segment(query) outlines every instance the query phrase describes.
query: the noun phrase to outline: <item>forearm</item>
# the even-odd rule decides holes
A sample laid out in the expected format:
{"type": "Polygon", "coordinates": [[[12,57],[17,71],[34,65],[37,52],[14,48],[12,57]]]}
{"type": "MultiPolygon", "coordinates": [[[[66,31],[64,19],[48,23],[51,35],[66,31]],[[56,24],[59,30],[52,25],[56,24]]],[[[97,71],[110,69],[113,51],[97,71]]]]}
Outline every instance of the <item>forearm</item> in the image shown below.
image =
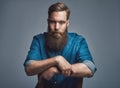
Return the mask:
{"type": "Polygon", "coordinates": [[[29,75],[35,75],[40,73],[44,71],[52,66],[55,66],[56,64],[56,60],[53,56],[53,58],[49,58],[44,60],[34,61],[32,60],[25,68],[25,70],[27,74],[27,75],[31,76],[29,75]]]}
{"type": "Polygon", "coordinates": [[[39,76],[38,80],[39,79],[41,79],[41,77],[47,80],[50,80],[55,74],[59,74],[60,72],[57,68],[56,66],[52,67],[51,67],[47,69],[40,74],[38,74],[39,76]]]}
{"type": "Polygon", "coordinates": [[[80,77],[92,77],[93,75],[92,71],[90,70],[86,64],[82,63],[75,63],[77,64],[73,64],[72,67],[72,72],[71,76],[80,77]]]}

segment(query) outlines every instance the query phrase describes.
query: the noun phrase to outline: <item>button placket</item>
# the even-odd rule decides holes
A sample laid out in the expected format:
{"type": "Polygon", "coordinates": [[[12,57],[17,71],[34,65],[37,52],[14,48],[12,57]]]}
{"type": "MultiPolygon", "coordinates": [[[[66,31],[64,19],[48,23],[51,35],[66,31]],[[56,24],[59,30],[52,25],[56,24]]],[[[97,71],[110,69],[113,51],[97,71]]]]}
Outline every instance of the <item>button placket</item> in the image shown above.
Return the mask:
{"type": "Polygon", "coordinates": [[[54,81],[53,80],[52,85],[53,87],[51,88],[56,88],[56,83],[58,82],[54,81]]]}

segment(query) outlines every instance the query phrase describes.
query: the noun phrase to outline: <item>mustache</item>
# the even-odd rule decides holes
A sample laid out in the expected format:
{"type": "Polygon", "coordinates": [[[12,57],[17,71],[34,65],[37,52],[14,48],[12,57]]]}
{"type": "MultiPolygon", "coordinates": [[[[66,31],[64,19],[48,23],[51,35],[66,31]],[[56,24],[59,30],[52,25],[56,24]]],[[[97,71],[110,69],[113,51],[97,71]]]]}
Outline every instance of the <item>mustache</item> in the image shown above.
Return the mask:
{"type": "Polygon", "coordinates": [[[48,32],[49,36],[50,35],[58,34],[63,35],[63,33],[56,31],[52,31],[54,32],[48,32]]]}

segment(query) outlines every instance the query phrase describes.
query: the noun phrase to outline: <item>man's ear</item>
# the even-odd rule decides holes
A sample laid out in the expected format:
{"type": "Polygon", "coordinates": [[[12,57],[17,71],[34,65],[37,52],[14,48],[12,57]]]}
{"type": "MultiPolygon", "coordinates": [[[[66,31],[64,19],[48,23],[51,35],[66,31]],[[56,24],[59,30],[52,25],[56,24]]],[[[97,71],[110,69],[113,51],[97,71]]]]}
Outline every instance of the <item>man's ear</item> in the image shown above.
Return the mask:
{"type": "Polygon", "coordinates": [[[49,20],[50,19],[47,19],[47,23],[49,20]]]}
{"type": "Polygon", "coordinates": [[[68,18],[67,23],[67,28],[70,24],[70,20],[68,18]]]}

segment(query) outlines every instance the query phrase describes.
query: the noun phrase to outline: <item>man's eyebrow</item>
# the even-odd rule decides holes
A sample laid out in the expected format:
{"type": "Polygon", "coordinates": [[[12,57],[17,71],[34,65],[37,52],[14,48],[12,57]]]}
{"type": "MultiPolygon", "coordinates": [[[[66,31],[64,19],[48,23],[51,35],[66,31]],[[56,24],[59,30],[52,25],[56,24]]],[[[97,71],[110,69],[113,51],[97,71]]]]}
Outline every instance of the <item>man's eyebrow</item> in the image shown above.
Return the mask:
{"type": "Polygon", "coordinates": [[[54,21],[58,22],[63,21],[67,21],[65,20],[59,20],[59,21],[51,19],[48,19],[48,21],[54,21]]]}

